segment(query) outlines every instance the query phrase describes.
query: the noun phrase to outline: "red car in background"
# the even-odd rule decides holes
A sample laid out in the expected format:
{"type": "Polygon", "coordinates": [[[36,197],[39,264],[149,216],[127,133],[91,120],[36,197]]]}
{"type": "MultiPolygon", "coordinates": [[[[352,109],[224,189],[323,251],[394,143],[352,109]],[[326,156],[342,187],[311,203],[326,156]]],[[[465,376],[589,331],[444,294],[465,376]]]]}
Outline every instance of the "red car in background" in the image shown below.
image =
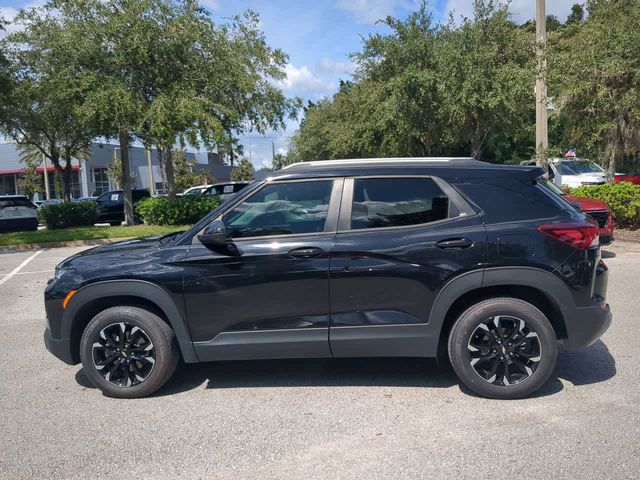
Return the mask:
{"type": "Polygon", "coordinates": [[[632,184],[640,185],[640,175],[636,174],[626,174],[616,173],[614,179],[614,183],[627,182],[634,183],[632,184]]]}
{"type": "Polygon", "coordinates": [[[599,228],[600,244],[605,245],[609,244],[614,240],[613,236],[615,227],[613,214],[606,203],[600,200],[583,197],[576,197],[568,194],[549,181],[545,181],[545,185],[551,190],[561,196],[567,201],[578,208],[584,213],[590,216],[597,221],[599,228]]]}

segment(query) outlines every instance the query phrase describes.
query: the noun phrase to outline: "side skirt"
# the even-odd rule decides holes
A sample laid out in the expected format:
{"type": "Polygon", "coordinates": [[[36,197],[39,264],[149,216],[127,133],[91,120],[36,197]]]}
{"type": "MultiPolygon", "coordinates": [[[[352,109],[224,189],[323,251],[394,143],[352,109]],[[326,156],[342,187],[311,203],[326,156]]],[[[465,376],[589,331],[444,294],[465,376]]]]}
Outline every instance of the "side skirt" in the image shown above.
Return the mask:
{"type": "Polygon", "coordinates": [[[434,334],[432,325],[421,323],[419,324],[379,325],[339,327],[331,327],[330,332],[330,340],[331,348],[334,357],[436,357],[439,338],[438,333],[434,334]]]}
{"type": "Polygon", "coordinates": [[[304,328],[302,329],[268,330],[252,331],[222,332],[210,341],[193,343],[197,355],[200,361],[239,360],[301,358],[326,358],[332,356],[329,347],[328,336],[329,328],[304,328]]]}

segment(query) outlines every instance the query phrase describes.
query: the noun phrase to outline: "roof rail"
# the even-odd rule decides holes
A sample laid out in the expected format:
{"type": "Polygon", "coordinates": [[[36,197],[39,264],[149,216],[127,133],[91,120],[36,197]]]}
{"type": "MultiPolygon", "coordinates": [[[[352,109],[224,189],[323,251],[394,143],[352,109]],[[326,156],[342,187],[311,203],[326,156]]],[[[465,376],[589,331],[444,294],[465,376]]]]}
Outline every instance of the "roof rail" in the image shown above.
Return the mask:
{"type": "Polygon", "coordinates": [[[426,163],[443,162],[464,161],[475,161],[475,159],[471,157],[395,157],[393,158],[348,159],[311,161],[305,162],[299,162],[288,165],[282,168],[282,170],[288,169],[292,167],[309,166],[309,167],[318,166],[333,166],[348,165],[371,164],[391,163],[395,161],[407,163],[426,163]]]}

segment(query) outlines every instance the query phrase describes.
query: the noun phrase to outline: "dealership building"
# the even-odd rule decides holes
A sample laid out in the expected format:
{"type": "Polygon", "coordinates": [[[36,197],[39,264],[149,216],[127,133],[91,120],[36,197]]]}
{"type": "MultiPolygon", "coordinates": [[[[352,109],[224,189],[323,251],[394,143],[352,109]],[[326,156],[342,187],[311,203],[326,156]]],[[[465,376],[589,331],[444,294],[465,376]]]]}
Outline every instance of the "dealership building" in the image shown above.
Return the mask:
{"type": "MultiPolygon", "coordinates": [[[[72,159],[72,198],[96,196],[116,188],[115,182],[107,175],[107,169],[120,149],[117,145],[102,143],[92,143],[89,148],[90,156],[85,160],[72,159]]],[[[149,157],[143,147],[132,146],[129,151],[133,187],[148,189],[152,194],[164,192],[166,188],[164,168],[159,161],[158,152],[152,148],[149,157]]],[[[16,143],[0,143],[0,195],[20,194],[17,180],[26,167],[20,160],[20,152],[16,143]]],[[[194,170],[206,171],[217,181],[226,181],[230,179],[231,167],[223,164],[216,153],[186,153],[187,158],[195,161],[194,170]]],[[[54,167],[49,163],[44,163],[36,170],[42,174],[42,192],[36,195],[36,200],[45,199],[45,167],[47,172],[50,198],[56,198],[54,167]]]]}

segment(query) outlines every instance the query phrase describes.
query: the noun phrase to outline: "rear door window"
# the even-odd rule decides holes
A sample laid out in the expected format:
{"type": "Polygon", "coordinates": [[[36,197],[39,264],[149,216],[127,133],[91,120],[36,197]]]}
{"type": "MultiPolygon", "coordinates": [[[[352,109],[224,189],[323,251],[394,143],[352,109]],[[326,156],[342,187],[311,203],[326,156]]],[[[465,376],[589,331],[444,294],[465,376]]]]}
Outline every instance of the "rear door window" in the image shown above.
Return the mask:
{"type": "Polygon", "coordinates": [[[449,198],[431,178],[366,178],[354,180],[354,189],[351,218],[351,229],[362,229],[407,226],[424,224],[449,218],[449,198]]]}

